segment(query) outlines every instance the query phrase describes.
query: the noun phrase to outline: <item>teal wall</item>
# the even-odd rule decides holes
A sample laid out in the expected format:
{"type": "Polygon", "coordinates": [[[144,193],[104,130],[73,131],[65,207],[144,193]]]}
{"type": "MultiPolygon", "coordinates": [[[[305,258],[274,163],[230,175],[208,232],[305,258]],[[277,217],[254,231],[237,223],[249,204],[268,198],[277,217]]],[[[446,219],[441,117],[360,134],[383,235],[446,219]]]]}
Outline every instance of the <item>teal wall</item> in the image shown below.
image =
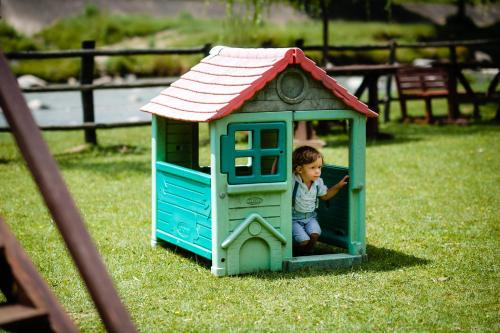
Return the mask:
{"type": "Polygon", "coordinates": [[[157,151],[156,160],[171,163],[193,169],[198,169],[198,143],[199,145],[198,123],[186,122],[170,119],[155,116],[157,124],[157,151]]]}
{"type": "Polygon", "coordinates": [[[291,190],[289,185],[291,180],[291,151],[293,136],[292,112],[264,112],[257,114],[233,114],[210,124],[212,166],[212,218],[213,242],[212,273],[218,276],[237,274],[255,271],[267,267],[271,270],[281,270],[283,261],[292,256],[291,237],[291,190]],[[227,135],[229,124],[238,124],[258,121],[268,123],[276,122],[285,123],[286,151],[285,181],[268,183],[238,184],[232,185],[228,183],[228,174],[221,171],[225,156],[221,152],[221,139],[227,135]],[[249,229],[252,225],[259,230],[258,234],[249,229]],[[252,216],[256,217],[254,222],[247,219],[252,216]],[[253,255],[261,259],[250,260],[253,255]],[[224,243],[231,244],[226,247],[224,243]]]}
{"type": "Polygon", "coordinates": [[[152,244],[156,244],[159,239],[184,248],[211,260],[212,246],[211,200],[211,176],[198,171],[198,124],[177,121],[153,116],[152,137],[152,168],[153,188],[152,201],[153,211],[152,244]]]}

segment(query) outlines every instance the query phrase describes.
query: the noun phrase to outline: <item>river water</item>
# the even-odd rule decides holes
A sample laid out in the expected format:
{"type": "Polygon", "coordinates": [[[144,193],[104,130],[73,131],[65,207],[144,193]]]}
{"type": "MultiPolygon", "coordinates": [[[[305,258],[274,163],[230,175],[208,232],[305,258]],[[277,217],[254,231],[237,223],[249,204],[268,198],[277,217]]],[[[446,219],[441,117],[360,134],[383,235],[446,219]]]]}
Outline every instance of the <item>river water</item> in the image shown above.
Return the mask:
{"type": "MultiPolygon", "coordinates": [[[[138,110],[151,99],[160,93],[165,88],[159,87],[153,88],[143,88],[121,89],[99,90],[94,91],[94,106],[95,122],[100,123],[133,122],[151,120],[150,114],[138,110]]],[[[81,98],[80,92],[45,92],[43,93],[25,93],[24,95],[27,102],[31,109],[36,122],[40,126],[71,125],[78,125],[83,123],[83,116],[81,98]]],[[[0,127],[8,127],[4,116],[0,111],[0,127]]]]}
{"type": "MultiPolygon", "coordinates": [[[[114,89],[94,90],[94,107],[95,123],[108,123],[125,122],[146,121],[151,119],[151,114],[139,111],[139,109],[162,91],[166,87],[154,87],[152,88],[114,89]]],[[[72,92],[59,92],[25,93],[24,95],[37,124],[41,126],[78,125],[83,124],[83,115],[80,91],[72,92]]],[[[358,87],[361,81],[361,77],[340,77],[335,79],[342,85],[352,92],[358,87]]],[[[0,111],[0,127],[8,127],[7,123],[3,114],[0,111]]]]}

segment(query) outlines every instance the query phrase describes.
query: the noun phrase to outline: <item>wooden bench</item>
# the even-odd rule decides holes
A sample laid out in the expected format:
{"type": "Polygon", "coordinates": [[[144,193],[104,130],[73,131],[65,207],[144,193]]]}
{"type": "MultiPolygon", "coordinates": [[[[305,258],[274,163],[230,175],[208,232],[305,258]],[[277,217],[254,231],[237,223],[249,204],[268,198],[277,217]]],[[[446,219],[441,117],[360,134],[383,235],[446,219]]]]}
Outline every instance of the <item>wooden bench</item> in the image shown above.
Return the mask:
{"type": "MultiPolygon", "coordinates": [[[[425,100],[425,121],[431,124],[434,120],[432,113],[432,106],[431,102],[433,98],[449,98],[448,77],[448,73],[444,68],[434,67],[401,67],[396,72],[396,80],[401,108],[403,122],[409,118],[406,105],[407,100],[425,100]]],[[[448,106],[450,109],[450,102],[448,106]]]]}

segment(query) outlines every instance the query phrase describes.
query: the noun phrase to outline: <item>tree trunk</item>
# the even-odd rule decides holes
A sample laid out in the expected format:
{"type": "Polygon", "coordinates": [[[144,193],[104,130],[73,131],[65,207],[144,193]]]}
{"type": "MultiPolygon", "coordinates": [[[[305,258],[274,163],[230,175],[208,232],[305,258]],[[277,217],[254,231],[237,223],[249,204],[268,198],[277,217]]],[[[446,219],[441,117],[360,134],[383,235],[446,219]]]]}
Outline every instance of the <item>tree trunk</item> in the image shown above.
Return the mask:
{"type": "Polygon", "coordinates": [[[325,2],[325,0],[321,0],[320,3],[321,12],[323,29],[323,39],[322,60],[322,65],[325,66],[328,62],[328,54],[329,28],[329,24],[327,6],[325,2]]]}
{"type": "Polygon", "coordinates": [[[466,18],[466,0],[457,0],[457,7],[458,11],[457,12],[457,16],[459,20],[459,22],[465,22],[466,18]]]}

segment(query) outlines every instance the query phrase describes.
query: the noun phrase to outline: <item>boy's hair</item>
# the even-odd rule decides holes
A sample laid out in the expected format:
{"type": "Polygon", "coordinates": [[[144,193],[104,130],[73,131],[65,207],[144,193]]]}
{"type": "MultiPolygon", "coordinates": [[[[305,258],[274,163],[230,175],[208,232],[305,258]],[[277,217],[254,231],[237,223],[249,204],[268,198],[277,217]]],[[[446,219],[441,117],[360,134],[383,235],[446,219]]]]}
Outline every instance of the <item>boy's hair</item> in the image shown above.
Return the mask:
{"type": "Polygon", "coordinates": [[[292,162],[293,172],[295,172],[297,167],[306,164],[312,163],[318,159],[318,158],[322,158],[322,160],[324,160],[323,156],[319,151],[314,148],[310,146],[302,146],[295,149],[292,156],[292,162]]]}

